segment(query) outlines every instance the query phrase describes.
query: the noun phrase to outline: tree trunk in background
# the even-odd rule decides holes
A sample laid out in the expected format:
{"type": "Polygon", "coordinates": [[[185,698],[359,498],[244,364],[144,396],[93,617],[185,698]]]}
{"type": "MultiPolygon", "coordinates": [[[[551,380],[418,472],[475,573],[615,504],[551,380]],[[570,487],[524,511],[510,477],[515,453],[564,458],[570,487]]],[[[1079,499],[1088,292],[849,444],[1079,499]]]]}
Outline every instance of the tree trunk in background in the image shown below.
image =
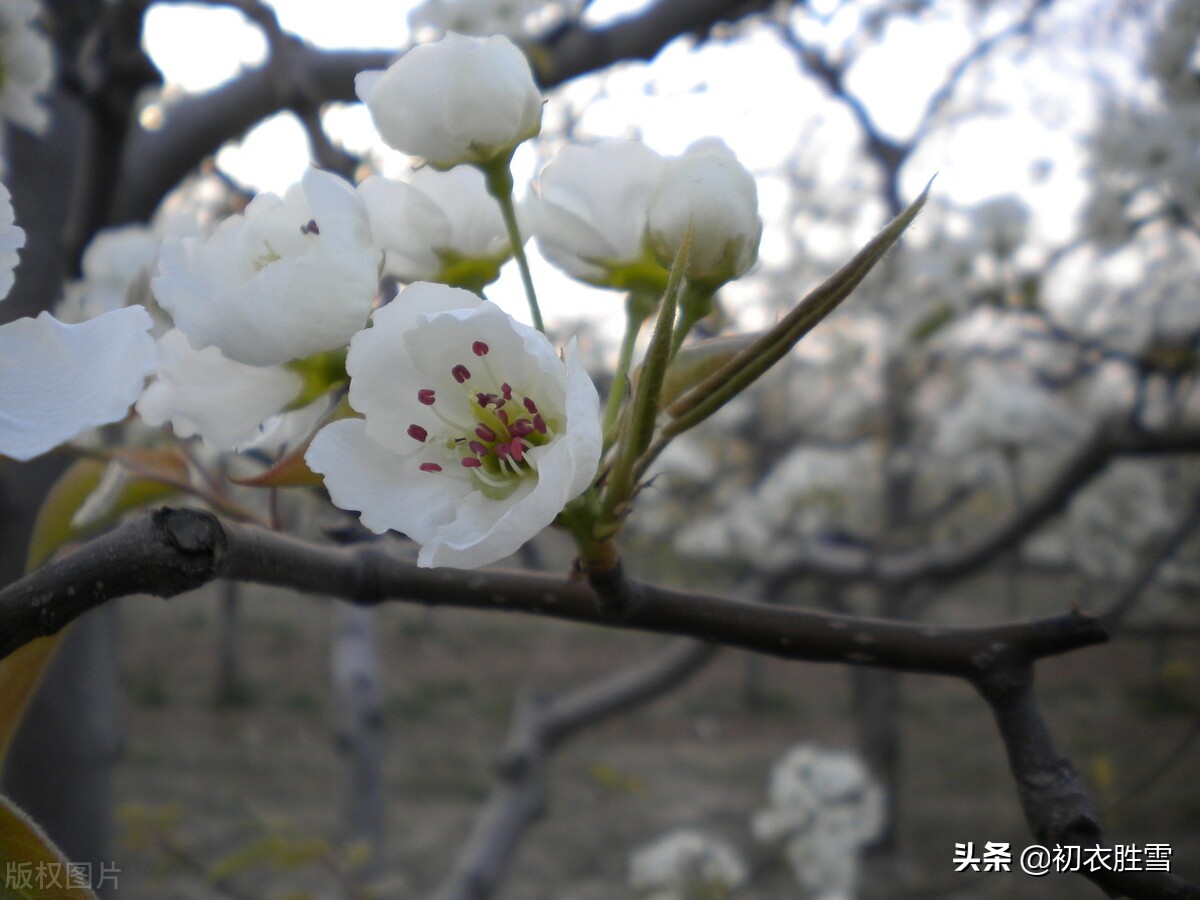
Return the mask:
{"type": "Polygon", "coordinates": [[[363,842],[371,851],[365,870],[368,875],[378,870],[383,847],[384,791],[382,764],[383,739],[382,728],[382,697],[379,660],[375,632],[375,610],[336,601],[334,608],[334,631],[331,653],[336,739],[338,748],[346,762],[347,776],[345,794],[344,832],[347,842],[363,842]]]}
{"type": "MultiPolygon", "coordinates": [[[[118,743],[115,725],[115,606],[78,620],[59,652],[14,739],[4,771],[4,789],[41,825],[72,861],[112,862],[109,774],[118,743]]],[[[17,223],[27,232],[26,246],[21,252],[14,291],[0,306],[0,323],[35,314],[54,305],[73,263],[64,258],[61,234],[68,216],[79,145],[81,110],[59,97],[53,103],[52,130],[40,140],[15,129],[8,129],[8,169],[3,182],[11,190],[17,223]]],[[[66,464],[62,458],[51,457],[24,464],[0,463],[0,583],[10,583],[23,573],[30,529],[45,494],[66,464]]]]}
{"type": "Polygon", "coordinates": [[[879,839],[873,846],[876,850],[890,853],[895,850],[895,821],[900,799],[899,794],[902,752],[900,708],[901,700],[901,676],[896,672],[855,666],[851,671],[854,709],[859,749],[873,776],[887,791],[884,829],[879,839]]]}

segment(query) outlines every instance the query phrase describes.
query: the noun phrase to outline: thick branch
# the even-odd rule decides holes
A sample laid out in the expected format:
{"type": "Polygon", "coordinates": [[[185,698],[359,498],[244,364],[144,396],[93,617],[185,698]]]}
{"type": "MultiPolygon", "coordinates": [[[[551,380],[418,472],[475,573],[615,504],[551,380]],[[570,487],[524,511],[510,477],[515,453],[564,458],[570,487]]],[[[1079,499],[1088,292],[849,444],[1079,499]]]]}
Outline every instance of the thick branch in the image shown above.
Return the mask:
{"type": "MultiPolygon", "coordinates": [[[[991,708],[1007,751],[1010,766],[1029,827],[1039,842],[1053,850],[1054,846],[1106,847],[1096,812],[1077,773],[1067,759],[1059,755],[1034,697],[1032,666],[1025,666],[997,672],[975,683],[991,708]]],[[[1145,900],[1200,899],[1200,889],[1165,872],[1089,870],[1085,867],[1079,872],[1110,895],[1145,900]]]]}
{"type": "Polygon", "coordinates": [[[53,633],[86,610],[115,597],[141,592],[170,597],[220,577],[290,587],[302,592],[332,595],[363,604],[395,601],[529,613],[587,623],[684,636],[793,659],[878,666],[897,670],[978,678],[996,669],[1104,642],[1108,636],[1095,618],[1076,612],[1037,621],[980,628],[946,628],[824,614],[633,583],[639,601],[616,616],[585,583],[523,573],[420,569],[375,547],[337,548],[312,544],[251,526],[225,523],[205,511],[164,509],[130,522],[0,591],[0,657],[37,637],[53,633]]]}

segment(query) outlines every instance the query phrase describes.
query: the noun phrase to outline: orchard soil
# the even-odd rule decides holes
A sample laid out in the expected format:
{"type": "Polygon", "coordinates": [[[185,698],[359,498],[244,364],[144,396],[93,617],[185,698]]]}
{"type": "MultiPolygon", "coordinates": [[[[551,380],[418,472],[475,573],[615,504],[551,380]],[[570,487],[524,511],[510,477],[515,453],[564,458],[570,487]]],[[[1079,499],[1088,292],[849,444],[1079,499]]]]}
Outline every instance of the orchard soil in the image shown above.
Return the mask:
{"type": "MultiPolygon", "coordinates": [[[[246,587],[240,595],[237,623],[240,694],[233,702],[215,703],[219,585],[169,602],[133,597],[122,602],[121,662],[123,751],[114,776],[119,818],[120,900],[244,897],[351,897],[358,864],[339,842],[347,768],[334,739],[329,663],[332,600],[246,587]],[[221,890],[204,872],[241,854],[221,890]]],[[[770,765],[802,740],[849,749],[855,735],[848,672],[840,666],[789,663],[728,651],[676,692],[576,736],[554,758],[549,812],[525,837],[498,900],[601,900],[631,896],[626,884],[629,852],[674,828],[697,828],[725,838],[755,861],[755,881],[735,897],[751,900],[802,897],[785,866],[755,846],[748,820],[763,805],[770,765]]],[[[387,843],[369,897],[428,898],[449,869],[493,783],[489,762],[506,732],[515,697],[524,691],[560,691],[642,658],[663,643],[660,638],[522,617],[391,606],[377,612],[377,633],[383,664],[387,843]]],[[[1174,872],[1200,880],[1200,737],[1160,767],[1200,721],[1200,678],[1196,640],[1180,638],[1164,644],[1130,639],[1047,662],[1039,668],[1038,694],[1060,747],[1087,778],[1111,836],[1122,843],[1170,843],[1174,872]]],[[[895,862],[874,860],[860,896],[867,898],[1097,898],[1102,894],[1078,876],[954,871],[955,843],[1008,842],[1015,852],[1034,842],[1025,826],[989,713],[969,687],[947,678],[903,677],[903,771],[895,862]]],[[[939,618],[960,621],[968,589],[939,618]]],[[[1061,593],[1047,590],[1044,605],[1062,604],[1061,593]]]]}

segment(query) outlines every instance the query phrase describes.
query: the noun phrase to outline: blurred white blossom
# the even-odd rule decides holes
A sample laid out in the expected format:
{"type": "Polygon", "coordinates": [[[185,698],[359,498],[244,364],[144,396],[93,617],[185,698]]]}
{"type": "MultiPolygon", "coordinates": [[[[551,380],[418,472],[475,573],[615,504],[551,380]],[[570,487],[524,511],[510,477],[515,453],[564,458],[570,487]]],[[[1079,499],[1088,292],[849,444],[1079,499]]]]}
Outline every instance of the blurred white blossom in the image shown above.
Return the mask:
{"type": "Polygon", "coordinates": [[[697,831],[679,830],[666,835],[639,849],[631,855],[629,870],[629,885],[635,896],[642,900],[717,900],[731,894],[745,883],[748,876],[747,867],[738,854],[727,842],[697,831]]]}
{"type": "Polygon", "coordinates": [[[0,301],[7,297],[15,282],[14,271],[19,262],[18,251],[25,246],[26,236],[24,230],[15,224],[14,212],[9,191],[6,186],[0,183],[0,301]]]}
{"type": "Polygon", "coordinates": [[[807,743],[793,748],[773,766],[769,782],[767,807],[753,818],[753,831],[760,841],[781,848],[807,898],[850,900],[856,895],[862,849],[882,832],[885,813],[885,793],[871,777],[860,759],[852,754],[826,750],[807,743]]]}
{"type": "Polygon", "coordinates": [[[42,101],[54,80],[54,57],[49,40],[36,25],[40,5],[33,0],[5,0],[0,5],[0,118],[40,135],[45,133],[49,123],[49,113],[42,101]]]}

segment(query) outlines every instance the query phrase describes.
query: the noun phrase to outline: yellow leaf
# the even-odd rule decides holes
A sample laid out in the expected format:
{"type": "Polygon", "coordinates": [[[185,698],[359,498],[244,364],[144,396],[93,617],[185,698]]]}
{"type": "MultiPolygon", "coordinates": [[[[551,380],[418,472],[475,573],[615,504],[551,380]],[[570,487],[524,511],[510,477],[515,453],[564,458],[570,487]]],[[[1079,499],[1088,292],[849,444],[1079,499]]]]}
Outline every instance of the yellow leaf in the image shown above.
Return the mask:
{"type": "Polygon", "coordinates": [[[95,874],[88,868],[73,868],[63,855],[30,819],[7,798],[0,797],[0,872],[3,879],[0,883],[0,897],[27,900],[97,900],[90,887],[95,881],[95,874]]]}

